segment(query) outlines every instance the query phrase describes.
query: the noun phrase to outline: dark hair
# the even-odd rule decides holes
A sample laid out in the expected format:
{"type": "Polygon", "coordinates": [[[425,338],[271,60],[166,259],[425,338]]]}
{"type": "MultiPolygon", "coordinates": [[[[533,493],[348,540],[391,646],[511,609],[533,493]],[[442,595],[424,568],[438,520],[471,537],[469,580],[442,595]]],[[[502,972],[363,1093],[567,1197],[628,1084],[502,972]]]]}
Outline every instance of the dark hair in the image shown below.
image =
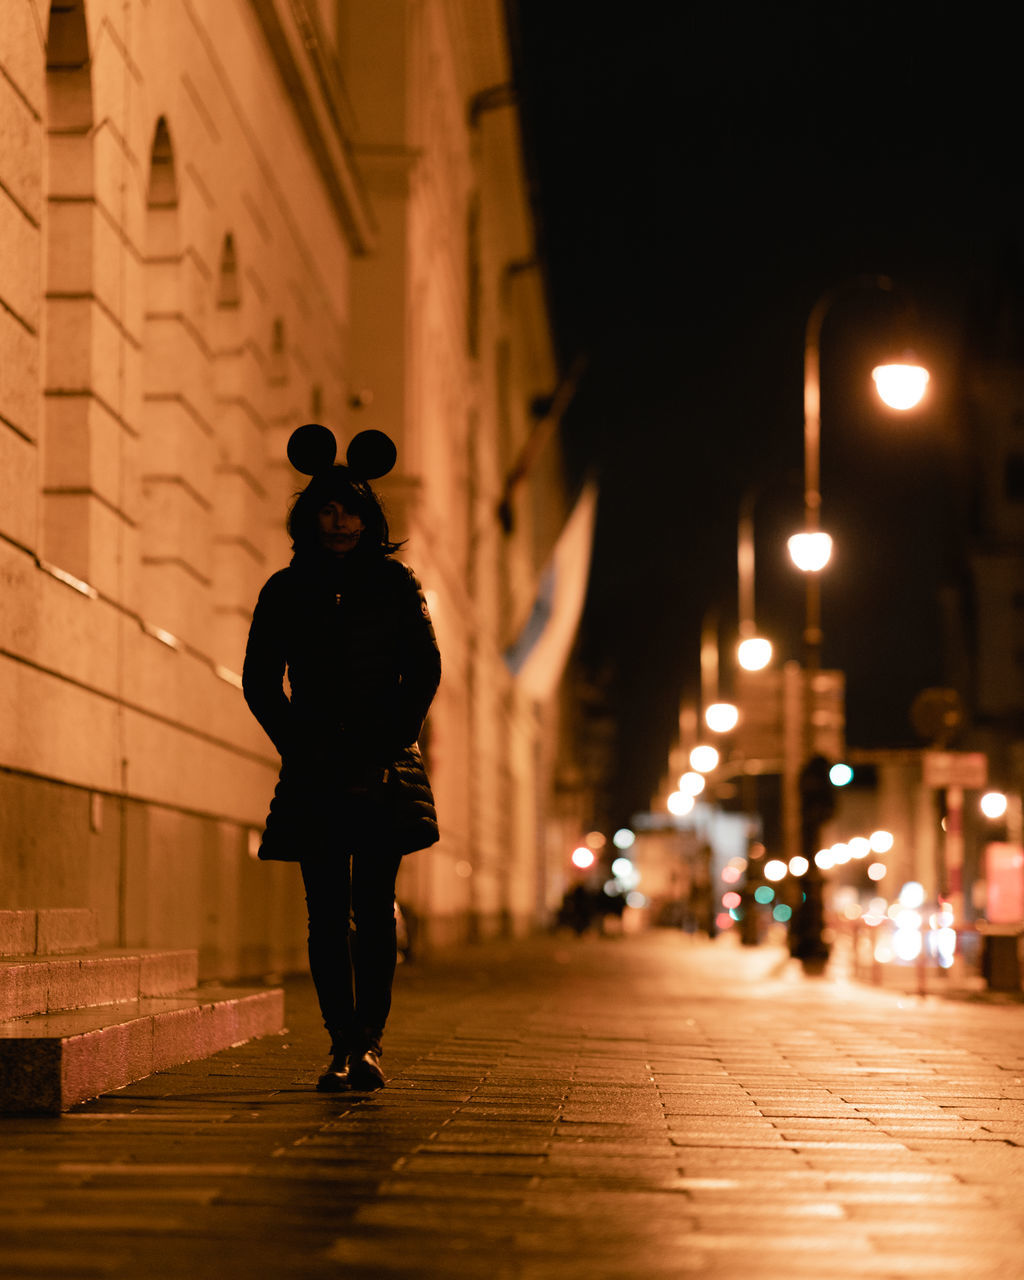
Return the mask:
{"type": "Polygon", "coordinates": [[[294,551],[299,553],[320,547],[317,514],[330,502],[335,501],[362,520],[365,528],[353,553],[390,555],[404,544],[391,540],[388,524],[380,499],[367,482],[356,477],[348,467],[339,464],[317,474],[296,497],[288,516],[287,527],[294,551]]]}

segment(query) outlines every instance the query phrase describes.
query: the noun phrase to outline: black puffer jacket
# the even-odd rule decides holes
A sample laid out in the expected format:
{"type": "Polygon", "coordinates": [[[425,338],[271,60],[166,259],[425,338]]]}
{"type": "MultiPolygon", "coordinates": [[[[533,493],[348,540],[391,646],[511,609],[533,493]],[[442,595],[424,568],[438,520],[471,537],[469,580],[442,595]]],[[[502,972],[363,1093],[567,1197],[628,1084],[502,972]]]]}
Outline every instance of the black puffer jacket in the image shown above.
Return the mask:
{"type": "Polygon", "coordinates": [[[392,557],[353,554],[342,558],[315,551],[296,555],[289,567],[273,575],[261,591],[251,625],[243,670],[245,700],[283,759],[259,855],[263,859],[294,861],[369,844],[402,854],[429,846],[439,838],[430,784],[416,742],[440,679],[440,658],[425,599],[414,573],[392,557]],[[286,671],[292,696],[283,691],[286,671]]]}

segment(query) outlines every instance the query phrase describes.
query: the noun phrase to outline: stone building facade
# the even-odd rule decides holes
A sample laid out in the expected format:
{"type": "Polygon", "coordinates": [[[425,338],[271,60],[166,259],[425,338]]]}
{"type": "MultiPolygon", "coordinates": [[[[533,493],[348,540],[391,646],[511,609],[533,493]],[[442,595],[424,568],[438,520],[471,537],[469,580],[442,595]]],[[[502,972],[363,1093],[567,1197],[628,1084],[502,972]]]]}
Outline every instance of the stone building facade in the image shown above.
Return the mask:
{"type": "Polygon", "coordinates": [[[304,964],[304,920],[296,870],[253,859],[278,761],[244,706],[239,676],[250,610],[262,582],[289,559],[283,520],[300,480],[284,459],[288,433],[309,419],[328,423],[344,445],[358,429],[380,427],[397,441],[400,464],[381,486],[390,516],[430,597],[446,669],[425,742],[445,835],[437,848],[408,860],[398,888],[428,942],[531,926],[558,888],[549,805],[558,713],[518,689],[502,654],[521,626],[566,511],[556,433],[542,432],[534,405],[557,385],[512,96],[503,8],[494,0],[7,0],[0,28],[0,908],[91,907],[108,945],[198,947],[204,975],[229,976],[304,964]]]}

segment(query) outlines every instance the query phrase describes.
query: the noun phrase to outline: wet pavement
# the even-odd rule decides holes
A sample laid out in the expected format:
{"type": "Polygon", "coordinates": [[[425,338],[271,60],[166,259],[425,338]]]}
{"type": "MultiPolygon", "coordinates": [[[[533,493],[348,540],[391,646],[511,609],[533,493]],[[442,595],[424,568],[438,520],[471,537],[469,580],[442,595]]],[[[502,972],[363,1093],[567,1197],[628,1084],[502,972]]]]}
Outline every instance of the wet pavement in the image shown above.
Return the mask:
{"type": "Polygon", "coordinates": [[[313,1089],[325,1045],[308,981],[288,981],[287,1031],[144,1080],[57,1118],[0,1118],[0,1278],[333,1277],[590,1278],[633,1277],[1024,1277],[1024,1008],[1018,1003],[914,995],[831,977],[808,979],[777,950],[705,943],[669,931],[619,938],[557,937],[483,946],[400,970],[385,1062],[392,1083],[375,1095],[319,1095],[313,1089]]]}

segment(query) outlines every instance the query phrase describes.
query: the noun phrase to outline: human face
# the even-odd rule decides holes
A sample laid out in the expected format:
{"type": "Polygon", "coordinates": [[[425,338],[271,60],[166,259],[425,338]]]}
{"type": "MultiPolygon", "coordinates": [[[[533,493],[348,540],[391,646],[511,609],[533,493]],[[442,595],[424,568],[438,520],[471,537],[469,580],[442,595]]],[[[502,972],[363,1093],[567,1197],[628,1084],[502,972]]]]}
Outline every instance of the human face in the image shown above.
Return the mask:
{"type": "Polygon", "coordinates": [[[361,518],[356,514],[349,512],[342,503],[332,500],[323,506],[317,514],[318,532],[321,546],[336,555],[343,556],[354,549],[365,526],[361,518]]]}

